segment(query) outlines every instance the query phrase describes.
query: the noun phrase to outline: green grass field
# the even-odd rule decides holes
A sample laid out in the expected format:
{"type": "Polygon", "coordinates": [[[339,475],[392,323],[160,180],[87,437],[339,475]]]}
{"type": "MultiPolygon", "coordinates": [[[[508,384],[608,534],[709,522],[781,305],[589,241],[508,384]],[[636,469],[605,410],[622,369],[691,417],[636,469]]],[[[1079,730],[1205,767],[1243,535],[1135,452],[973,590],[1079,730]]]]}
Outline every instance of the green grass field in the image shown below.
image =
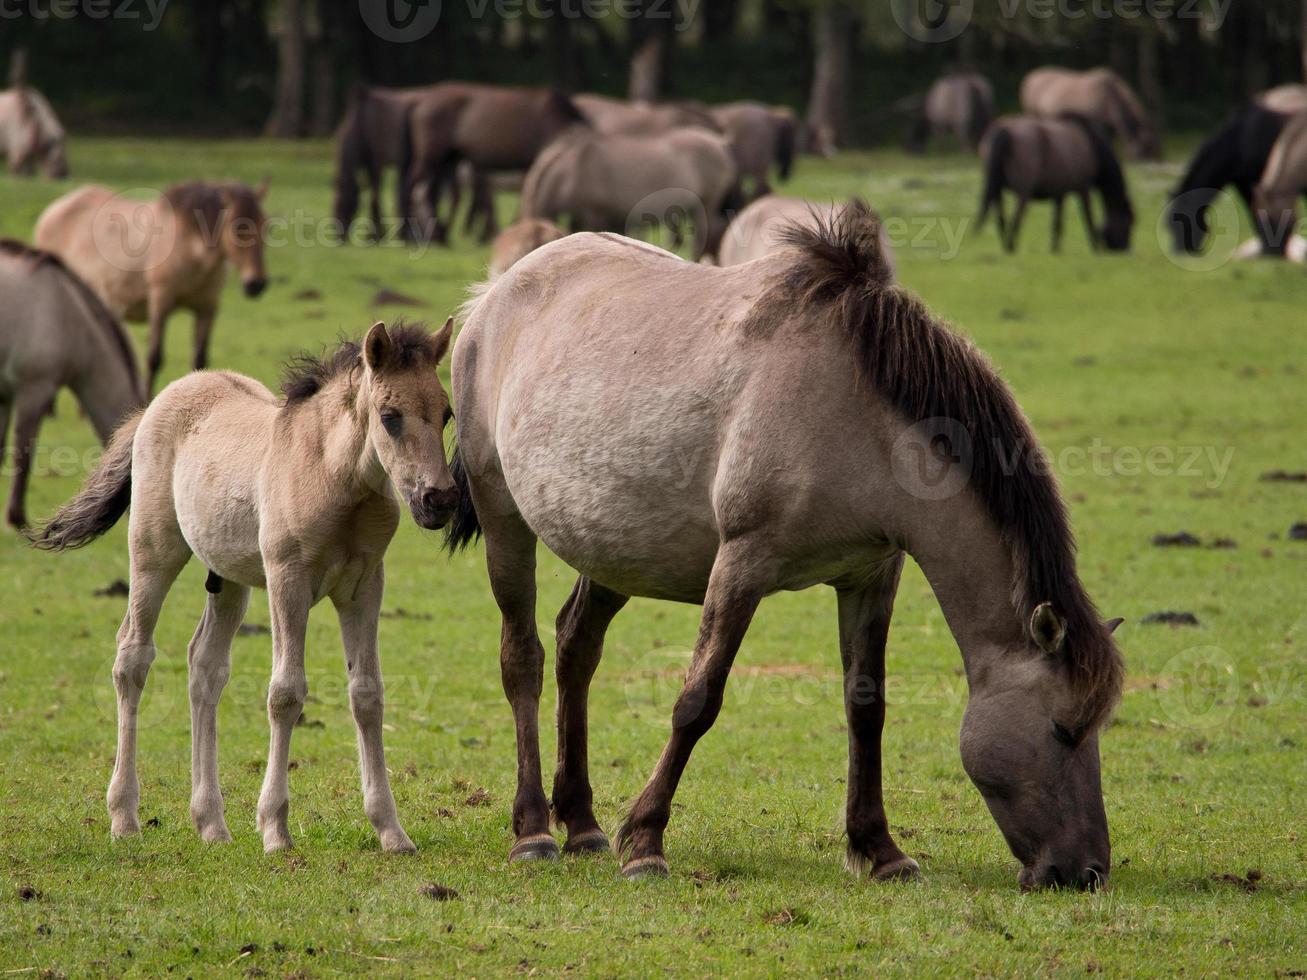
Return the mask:
{"type": "MultiPolygon", "coordinates": [[[[382,644],[388,697],[387,746],[401,818],[420,850],[416,858],[383,857],[363,815],[342,658],[330,605],[317,609],[309,630],[309,705],[292,747],[291,854],[264,857],[253,819],[268,734],[263,698],[271,655],[266,634],[239,637],[221,717],[220,757],[232,846],[203,847],[188,824],[190,743],[184,655],[203,603],[203,570],[193,562],[165,606],[141,724],[142,837],[112,844],[103,798],[114,755],[113,652],[124,599],[94,594],[127,574],[124,528],[86,550],[58,557],[29,551],[14,533],[0,533],[0,975],[322,976],[344,972],[577,975],[1162,973],[1302,976],[1307,969],[1307,846],[1301,817],[1307,779],[1307,544],[1287,534],[1307,513],[1307,484],[1260,480],[1268,470],[1305,470],[1307,274],[1287,265],[1235,262],[1202,272],[1175,265],[1158,245],[1156,219],[1179,164],[1131,168],[1138,222],[1131,256],[1090,256],[1076,211],[1069,207],[1065,254],[1048,255],[1048,208],[1032,206],[1019,255],[1002,255],[992,229],[950,245],[973,214],[980,178],[975,160],[881,152],[802,162],[788,192],[816,197],[862,193],[892,220],[902,280],[986,349],[1010,382],[1056,463],[1080,540],[1081,572],[1105,616],[1122,616],[1129,691],[1101,746],[1115,867],[1106,892],[1020,894],[1012,857],[958,761],[956,735],[966,695],[959,655],[921,573],[908,566],[890,640],[891,702],[885,741],[887,808],[901,845],[924,866],[924,883],[884,886],[855,881],[842,870],[846,750],[833,596],[824,588],[769,598],[745,641],[718,725],[696,750],[667,831],[670,880],[627,884],[611,858],[508,867],[514,762],[512,721],[498,681],[498,620],[478,548],[449,561],[433,535],[406,522],[390,551],[382,644]],[[1201,625],[1177,628],[1141,622],[1158,610],[1193,612],[1201,625]],[[1203,547],[1155,548],[1152,536],[1187,530],[1203,547]],[[435,901],[422,889],[433,881],[458,891],[457,900],[435,901]]],[[[197,176],[273,179],[268,210],[302,231],[269,250],[270,291],[252,302],[231,285],[215,333],[212,362],[274,383],[284,357],[401,314],[443,321],[484,268],[485,250],[333,247],[315,239],[314,224],[329,214],[330,149],[323,143],[84,141],[70,149],[77,180],[143,189],[197,176]],[[382,287],[421,299],[425,309],[373,306],[382,287]]],[[[612,830],[656,761],[698,622],[695,608],[636,600],[615,622],[592,694],[592,765],[600,820],[612,830]]],[[[66,393],[45,429],[28,510],[46,516],[79,485],[79,466],[56,465],[53,448],[93,449],[95,438],[66,393]]],[[[29,239],[36,215],[68,186],[0,177],[0,233],[29,239]]],[[[546,647],[573,575],[547,555],[542,558],[540,619],[546,647]]],[[[188,364],[190,323],[178,316],[168,341],[168,378],[188,364]]],[[[553,691],[546,685],[544,754],[552,757],[553,691]]],[[[256,595],[248,621],[267,624],[266,602],[256,595]]]]}

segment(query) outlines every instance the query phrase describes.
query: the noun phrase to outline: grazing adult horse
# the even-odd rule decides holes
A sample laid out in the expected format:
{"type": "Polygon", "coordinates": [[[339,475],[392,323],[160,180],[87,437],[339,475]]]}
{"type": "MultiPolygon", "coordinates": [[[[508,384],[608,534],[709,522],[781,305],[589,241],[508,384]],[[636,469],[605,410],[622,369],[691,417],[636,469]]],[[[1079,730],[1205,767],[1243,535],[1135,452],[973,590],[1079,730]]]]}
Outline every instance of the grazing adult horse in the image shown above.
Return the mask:
{"type": "Polygon", "coordinates": [[[1077,114],[1097,122],[1110,133],[1125,142],[1129,156],[1135,159],[1158,159],[1162,149],[1156,133],[1141,102],[1127,83],[1109,68],[1101,67],[1081,72],[1052,66],[1029,71],[1020,86],[1020,104],[1024,113],[1045,118],[1054,118],[1068,114],[1077,114]]]}
{"type": "Polygon", "coordinates": [[[1029,200],[1051,200],[1053,205],[1052,250],[1060,251],[1063,222],[1063,200],[1068,193],[1078,196],[1091,246],[1116,251],[1127,251],[1135,216],[1126,188],[1123,171],[1109,142],[1089,119],[1070,116],[1052,121],[1027,117],[1002,117],[990,127],[981,149],[986,179],[976,228],[982,228],[991,208],[995,209],[1001,242],[1009,253],[1015,250],[1023,216],[1029,200]],[[1106,211],[1101,232],[1094,222],[1090,191],[1098,190],[1106,211]],[[1018,198],[1016,211],[1010,222],[1006,219],[1003,203],[1003,190],[1013,190],[1018,198]]]}
{"type": "Polygon", "coordinates": [[[1268,253],[1283,257],[1293,237],[1297,222],[1296,201],[1301,196],[1307,194],[1307,110],[1290,117],[1276,140],[1254,193],[1255,210],[1264,248],[1268,253]]]}
{"type": "Polygon", "coordinates": [[[627,230],[646,223],[669,226],[679,246],[686,222],[695,225],[695,258],[715,254],[729,213],[741,204],[738,175],[728,141],[721,135],[698,128],[678,128],[653,136],[605,135],[588,130],[577,130],[548,147],[526,176],[521,197],[521,216],[561,222],[567,217],[571,230],[627,230]]]}
{"type": "MultiPolygon", "coordinates": [[[[822,204],[797,198],[768,195],[749,204],[736,215],[725,231],[718,254],[718,265],[725,266],[744,264],[771,254],[779,249],[790,247],[790,232],[794,226],[803,226],[816,229],[837,224],[846,208],[866,209],[866,203],[856,198],[841,204],[822,204]]],[[[891,281],[895,273],[895,263],[891,242],[880,224],[880,243],[876,258],[884,264],[891,281]]]]}
{"type": "Polygon", "coordinates": [[[0,155],[7,157],[10,173],[30,176],[39,164],[45,177],[60,179],[67,177],[69,172],[66,153],[66,133],[48,101],[42,94],[24,85],[0,92],[0,155]]]}
{"type": "Polygon", "coordinates": [[[797,134],[797,120],[791,110],[745,101],[712,106],[707,111],[729,141],[741,179],[751,181],[750,196],[755,199],[771,192],[769,177],[771,169],[775,165],[780,181],[787,181],[792,172],[797,134]]]}
{"type": "Polygon", "coordinates": [[[395,89],[375,87],[361,87],[356,90],[344,117],[336,132],[336,171],[333,183],[334,192],[333,211],[342,239],[347,239],[359,206],[360,196],[359,172],[365,174],[370,190],[370,212],[374,239],[383,238],[383,222],[380,200],[383,180],[387,170],[396,169],[397,217],[406,214],[408,209],[403,200],[403,175],[399,170],[404,154],[404,140],[407,115],[413,104],[432,88],[395,89]]]}
{"type": "Polygon", "coordinates": [[[8,239],[0,239],[0,352],[0,462],[6,461],[5,442],[12,414],[14,418],[14,476],[7,512],[7,523],[20,529],[27,525],[25,500],[39,429],[61,387],[67,386],[75,395],[101,440],[107,440],[122,419],[144,403],[144,394],[130,338],[96,295],[54,255],[8,239]]]}
{"type": "Polygon", "coordinates": [[[548,243],[563,237],[567,234],[551,221],[535,218],[525,218],[514,223],[499,234],[493,242],[487,273],[488,280],[494,280],[527,254],[548,243]]]}
{"type": "Polygon", "coordinates": [[[149,322],[148,391],[152,393],[163,359],[165,326],[174,309],[189,309],[195,316],[192,368],[202,371],[207,365],[208,349],[229,262],[238,270],[246,297],[257,298],[267,286],[263,239],[265,219],[261,206],[267,191],[266,183],[256,190],[240,183],[190,182],[168,188],[154,201],[131,200],[100,186],[85,186],[53,202],[40,216],[34,233],[38,246],[58,253],[101,297],[114,314],[131,322],[149,322]]]}
{"type": "MultiPolygon", "coordinates": [[[[446,241],[453,218],[452,209],[447,218],[441,215],[440,195],[454,184],[459,161],[467,160],[479,175],[527,171],[541,152],[558,135],[571,127],[589,125],[584,115],[568,97],[552,89],[513,88],[451,81],[434,87],[414,103],[407,117],[404,203],[412,208],[418,186],[425,186],[425,214],[420,224],[435,241],[446,241]]],[[[486,219],[482,240],[489,242],[498,231],[492,200],[478,199],[473,204],[486,219]]],[[[478,198],[487,193],[488,184],[477,181],[478,198]]]]}
{"type": "Polygon", "coordinates": [[[1164,220],[1171,234],[1175,252],[1194,254],[1203,249],[1208,238],[1210,205],[1225,186],[1233,186],[1248,210],[1260,239],[1265,230],[1259,221],[1254,204],[1254,191],[1266,167],[1272,149],[1290,117],[1287,113],[1268,107],[1268,103],[1259,99],[1249,102],[1230,115],[1202,144],[1192,158],[1179,184],[1172,192],[1164,220]]]}
{"type": "Polygon", "coordinates": [[[154,632],[164,598],[193,553],[209,568],[207,606],[188,651],[192,732],[192,821],[204,841],[230,841],[217,774],[216,712],[230,669],[230,648],[254,588],[267,588],[273,637],[273,670],[267,699],[272,739],[256,816],[266,851],[290,848],[288,762],[291,735],[306,699],[305,636],[310,607],[330,597],[339,616],[349,679],[349,699],[357,729],[365,812],[386,851],[412,852],[415,848],[398,821],[384,761],[382,728],[383,694],[377,635],[384,584],[383,556],[401,518],[395,488],[421,527],[438,529],[449,519],[458,496],[443,451],[442,430],[450,418],[449,403],[435,370],[450,341],[452,320],[435,336],[415,327],[374,325],[361,346],[347,342],[321,362],[309,359],[292,366],[280,401],[255,380],[230,372],[197,372],[175,382],[116,432],[100,465],[83,488],[34,538],[35,546],[54,551],[83,546],[110,529],[129,507],[130,594],[113,670],[118,707],[118,751],[107,798],[113,836],[138,833],[139,785],[136,772],[136,718],[155,650],[154,632]]]}
{"type": "Polygon", "coordinates": [[[928,90],[919,112],[914,121],[908,148],[912,152],[924,152],[932,136],[951,132],[959,145],[976,151],[987,128],[995,116],[995,103],[992,85],[984,76],[973,72],[955,72],[936,80],[928,90]]]}
{"type": "Polygon", "coordinates": [[[633,595],[703,604],[698,639],[661,759],[617,836],[627,877],[666,871],[663,841],[674,795],[693,748],[717,718],[731,665],[759,601],[770,593],[826,583],[836,589],[849,737],[848,865],[884,878],[915,875],[918,867],[892,840],[882,801],[880,743],[884,715],[885,643],[904,553],[912,555],[929,579],[963,655],[971,692],[960,737],[963,761],[1022,866],[1022,885],[1094,885],[1108,877],[1110,848],[1099,777],[1098,731],[1122,688],[1122,661],[1076,574],[1072,536],[1058,491],[1038,453],[1034,435],[1008,390],[979,352],[933,317],[916,297],[890,284],[876,226],[863,208],[849,207],[833,227],[795,229],[790,248],[745,265],[717,268],[688,263],[648,245],[608,234],[571,236],[530,254],[471,303],[453,357],[458,443],[452,471],[465,492],[446,541],[454,549],[483,532],[491,586],[503,616],[500,669],[515,721],[518,753],[512,860],[554,856],[549,812],[567,829],[566,851],[605,850],[610,846],[593,813],[587,762],[587,693],[609,622],[633,595]],[[557,622],[558,762],[550,801],[542,789],[537,723],[544,655],[537,633],[535,563],[537,539],[581,574],[557,622]]]}

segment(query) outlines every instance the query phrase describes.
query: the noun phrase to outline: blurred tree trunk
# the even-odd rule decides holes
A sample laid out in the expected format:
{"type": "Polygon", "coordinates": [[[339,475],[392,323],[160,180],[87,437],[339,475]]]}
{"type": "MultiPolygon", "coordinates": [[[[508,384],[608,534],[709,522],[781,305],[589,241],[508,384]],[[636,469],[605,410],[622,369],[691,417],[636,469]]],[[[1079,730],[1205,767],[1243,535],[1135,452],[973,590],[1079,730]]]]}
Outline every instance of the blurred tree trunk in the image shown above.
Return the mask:
{"type": "Polygon", "coordinates": [[[10,55],[8,83],[10,88],[18,88],[26,85],[28,77],[28,53],[26,47],[16,47],[10,55]]]}
{"type": "Polygon", "coordinates": [[[807,147],[811,151],[823,152],[834,149],[846,135],[847,117],[851,78],[852,48],[854,28],[850,12],[841,0],[823,0],[816,9],[814,27],[814,69],[807,114],[808,128],[817,145],[807,147]]]}
{"type": "Polygon", "coordinates": [[[1159,133],[1165,129],[1165,98],[1161,74],[1159,29],[1152,22],[1141,25],[1137,38],[1138,72],[1141,98],[1149,112],[1154,128],[1159,133]]]}
{"type": "Polygon", "coordinates": [[[277,46],[277,70],[272,112],[264,131],[267,136],[279,138],[295,138],[304,135],[305,120],[306,41],[304,0],[279,0],[272,13],[273,20],[270,31],[277,46]]]}
{"type": "Polygon", "coordinates": [[[632,54],[630,60],[628,98],[633,101],[655,101],[660,98],[666,85],[673,27],[672,6],[664,0],[642,0],[640,16],[631,22],[632,54]]]}
{"type": "Polygon", "coordinates": [[[320,136],[330,135],[334,129],[337,116],[338,77],[340,73],[337,66],[337,41],[340,35],[337,17],[341,9],[333,0],[317,0],[314,21],[311,85],[309,93],[310,114],[309,129],[311,135],[320,136]]]}

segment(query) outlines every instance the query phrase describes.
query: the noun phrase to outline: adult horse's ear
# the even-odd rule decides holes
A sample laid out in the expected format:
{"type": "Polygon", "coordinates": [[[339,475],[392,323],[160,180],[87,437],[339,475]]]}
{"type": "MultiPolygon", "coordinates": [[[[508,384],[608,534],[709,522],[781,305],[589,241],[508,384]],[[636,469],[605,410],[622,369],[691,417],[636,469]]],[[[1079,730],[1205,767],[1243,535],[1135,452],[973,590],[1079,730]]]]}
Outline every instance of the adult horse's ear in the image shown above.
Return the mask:
{"type": "Polygon", "coordinates": [[[384,322],[378,321],[369,331],[365,338],[363,345],[363,356],[364,362],[369,369],[375,372],[385,363],[391,349],[392,342],[384,322]]]}
{"type": "Polygon", "coordinates": [[[258,202],[262,205],[268,193],[270,184],[270,176],[266,176],[255,190],[254,194],[258,202]]]}
{"type": "Polygon", "coordinates": [[[1118,627],[1124,622],[1124,618],[1118,617],[1104,622],[1104,626],[1109,635],[1113,634],[1118,627]]]}
{"type": "Polygon", "coordinates": [[[453,333],[454,317],[449,316],[441,330],[428,338],[428,345],[434,362],[439,363],[447,353],[453,333]]]}
{"type": "Polygon", "coordinates": [[[1055,654],[1060,651],[1066,636],[1066,623],[1057,613],[1049,602],[1043,602],[1036,607],[1031,616],[1030,631],[1033,638],[1040,648],[1049,654],[1055,654]]]}

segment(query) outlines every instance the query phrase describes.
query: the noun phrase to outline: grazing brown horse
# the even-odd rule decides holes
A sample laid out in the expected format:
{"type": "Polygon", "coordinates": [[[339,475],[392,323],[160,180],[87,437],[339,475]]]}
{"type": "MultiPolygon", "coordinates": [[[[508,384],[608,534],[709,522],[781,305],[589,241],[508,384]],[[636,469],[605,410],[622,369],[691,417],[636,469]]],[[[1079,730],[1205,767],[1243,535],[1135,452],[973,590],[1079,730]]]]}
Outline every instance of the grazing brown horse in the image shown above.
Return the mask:
{"type": "Polygon", "coordinates": [[[27,526],[25,497],[40,427],[61,387],[67,386],[75,395],[101,440],[105,441],[124,417],[144,404],[144,394],[130,338],[97,296],[52,253],[36,250],[16,241],[0,238],[0,362],[0,463],[5,462],[5,441],[12,413],[15,433],[14,478],[7,511],[7,522],[18,529],[27,526]]]}
{"type": "Polygon", "coordinates": [[[486,277],[492,281],[496,279],[527,254],[554,240],[564,237],[566,233],[551,221],[535,218],[524,218],[512,224],[498,235],[493,242],[486,277]]]}
{"type": "MultiPolygon", "coordinates": [[[[418,187],[425,186],[425,211],[418,225],[422,236],[445,242],[454,215],[441,216],[440,197],[454,182],[459,161],[467,160],[480,176],[506,172],[525,172],[554,138],[571,127],[588,125],[585,117],[567,96],[550,89],[512,88],[450,81],[433,87],[413,104],[407,117],[404,203],[412,209],[418,187]]],[[[483,240],[489,241],[498,230],[492,201],[478,200],[473,203],[486,218],[483,240]]]]}
{"type": "Polygon", "coordinates": [[[195,315],[193,369],[205,369],[213,324],[218,311],[228,262],[238,270],[246,297],[257,298],[268,285],[263,256],[265,218],[261,207],[267,191],[266,183],[255,191],[244,184],[191,182],[170,187],[155,201],[130,200],[100,186],[86,186],[55,201],[39,217],[35,233],[37,245],[56,253],[92,287],[116,316],[134,322],[149,321],[148,391],[153,392],[163,358],[165,326],[174,309],[189,309],[195,315]]]}
{"type": "Polygon", "coordinates": [[[335,134],[336,152],[333,211],[342,239],[347,239],[359,206],[360,195],[359,172],[365,173],[370,190],[370,213],[374,239],[381,240],[384,234],[380,200],[383,180],[387,170],[396,169],[397,219],[408,211],[402,199],[403,175],[399,170],[404,152],[403,147],[407,115],[412,105],[433,88],[392,89],[376,87],[361,87],[356,90],[344,117],[335,134]]]}
{"type": "Polygon", "coordinates": [[[42,94],[27,86],[19,86],[0,92],[0,155],[7,158],[10,172],[17,175],[31,175],[39,164],[45,177],[60,179],[67,177],[69,172],[66,153],[66,133],[48,101],[42,94]]]}
{"type": "Polygon", "coordinates": [[[85,487],[33,538],[36,546],[50,551],[81,547],[108,531],[129,508],[130,591],[113,670],[119,717],[118,752],[106,799],[114,837],[139,833],[135,719],[155,652],[154,633],[162,605],[177,576],[194,554],[209,568],[207,605],[188,652],[192,736],[192,821],[204,841],[230,841],[218,779],[216,715],[229,674],[231,643],[243,620],[252,588],[266,588],[271,612],[273,663],[267,706],[273,735],[256,817],[266,851],[290,848],[288,770],[290,739],[307,694],[304,660],[309,609],[325,597],[336,607],[345,651],[350,705],[356,724],[365,812],[386,851],[411,852],[414,846],[398,820],[383,753],[383,687],[379,661],[378,624],[384,589],[384,555],[400,521],[399,494],[420,527],[438,529],[450,518],[457,495],[444,453],[442,434],[451,412],[435,369],[451,338],[452,320],[434,336],[417,327],[374,325],[362,344],[346,343],[324,360],[303,359],[290,369],[280,401],[259,382],[231,372],[195,372],[169,385],[146,410],[123,423],[85,487]]]}
{"type": "Polygon", "coordinates": [[[1101,67],[1081,72],[1057,67],[1043,67],[1027,73],[1020,88],[1020,103],[1024,113],[1044,118],[1054,118],[1068,114],[1076,114],[1097,122],[1109,133],[1125,142],[1129,156],[1135,159],[1158,159],[1161,149],[1157,135],[1140,100],[1130,87],[1111,69],[1101,67]]]}
{"type": "Polygon", "coordinates": [[[1255,206],[1264,249],[1267,253],[1283,257],[1293,237],[1297,222],[1296,202],[1299,197],[1307,194],[1307,110],[1290,117],[1274,144],[1254,194],[1255,206]]]}
{"type": "Polygon", "coordinates": [[[773,107],[756,102],[735,102],[711,107],[707,110],[729,141],[742,182],[751,181],[750,198],[756,198],[771,192],[769,174],[774,165],[781,181],[788,180],[793,168],[797,130],[797,121],[792,111],[786,108],[773,107]]]}
{"type": "Polygon", "coordinates": [[[955,72],[936,80],[928,91],[913,125],[908,147],[911,152],[924,152],[932,136],[950,132],[956,139],[958,145],[976,151],[984,134],[995,114],[995,105],[992,85],[984,76],[973,72],[955,72]]]}
{"type": "Polygon", "coordinates": [[[757,605],[768,594],[826,583],[836,591],[849,743],[847,823],[849,867],[884,879],[919,871],[892,839],[882,799],[881,736],[885,712],[885,645],[905,552],[923,568],[961,651],[970,690],[960,741],[963,763],[1021,863],[1021,885],[1102,885],[1110,868],[1110,843],[1100,784],[1098,732],[1122,689],[1122,660],[1079,579],[1067,513],[1031,429],[1007,388],[976,349],[933,317],[916,297],[892,284],[879,253],[880,231],[863,208],[848,207],[835,227],[795,229],[791,249],[730,269],[692,264],[643,243],[608,234],[575,234],[530,254],[468,304],[451,365],[458,412],[454,477],[467,490],[447,536],[454,549],[483,533],[491,587],[502,614],[500,670],[516,726],[518,758],[511,859],[554,857],[550,815],[567,831],[566,851],[607,851],[610,841],[595,819],[587,761],[587,697],[607,626],[632,595],[703,604],[702,622],[666,748],[617,836],[627,877],[666,872],[663,835],[692,750],[717,719],[731,667],[757,605]],[[543,790],[537,725],[544,659],[535,616],[537,539],[580,575],[557,621],[558,759],[551,801],[543,790]]]}
{"type": "Polygon", "coordinates": [[[991,126],[981,147],[986,178],[976,229],[982,228],[991,208],[995,208],[1000,237],[1007,252],[1014,252],[1026,207],[1030,200],[1050,200],[1053,204],[1052,251],[1060,251],[1064,197],[1070,193],[1078,196],[1091,246],[1116,251],[1128,251],[1134,217],[1121,166],[1105,136],[1094,123],[1081,117],[1069,116],[1055,120],[1004,116],[991,126]],[[1098,190],[1106,212],[1101,232],[1095,224],[1091,199],[1091,191],[1098,190]],[[1009,223],[1003,208],[1003,190],[1015,191],[1018,201],[1016,212],[1009,223]]]}

